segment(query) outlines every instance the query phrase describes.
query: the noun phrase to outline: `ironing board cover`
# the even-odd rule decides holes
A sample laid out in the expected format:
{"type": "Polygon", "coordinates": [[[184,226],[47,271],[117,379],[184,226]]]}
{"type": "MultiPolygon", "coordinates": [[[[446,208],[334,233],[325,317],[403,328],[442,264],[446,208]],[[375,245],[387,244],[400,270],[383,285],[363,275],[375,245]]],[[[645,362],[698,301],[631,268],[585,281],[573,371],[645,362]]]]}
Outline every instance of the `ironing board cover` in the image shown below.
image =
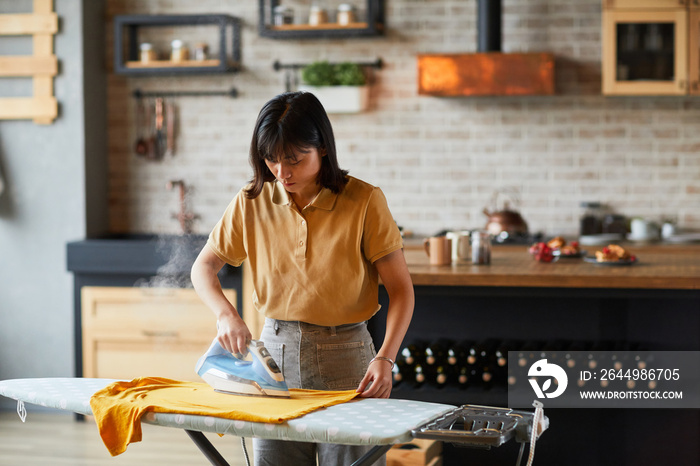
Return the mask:
{"type": "MultiPolygon", "coordinates": [[[[412,440],[411,430],[453,409],[451,405],[405,400],[364,398],[329,407],[280,424],[257,423],[204,416],[160,413],[148,413],[141,419],[144,423],[197,431],[261,438],[313,442],[364,445],[382,445],[408,442],[412,440]]],[[[118,380],[81,378],[29,378],[0,381],[0,395],[28,403],[88,415],[92,414],[89,402],[95,392],[118,380]]]]}

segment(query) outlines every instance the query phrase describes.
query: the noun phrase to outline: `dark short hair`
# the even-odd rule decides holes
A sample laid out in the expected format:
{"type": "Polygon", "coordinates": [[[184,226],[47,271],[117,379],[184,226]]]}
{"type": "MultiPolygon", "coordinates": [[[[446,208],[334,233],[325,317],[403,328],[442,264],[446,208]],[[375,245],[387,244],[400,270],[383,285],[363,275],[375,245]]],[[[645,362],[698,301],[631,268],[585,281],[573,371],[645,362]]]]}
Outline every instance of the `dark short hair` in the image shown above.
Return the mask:
{"type": "Polygon", "coordinates": [[[320,185],[336,193],[341,192],[347,182],[347,171],[339,168],[334,137],[330,121],[321,103],[311,92],[288,92],[275,97],[265,104],[258,115],[251,142],[249,158],[253,171],[253,178],[245,192],[248,198],[256,198],[262,191],[265,182],[274,180],[275,176],[268,168],[265,161],[277,161],[283,158],[295,158],[296,153],[312,147],[325,152],[319,174],[320,185]]]}

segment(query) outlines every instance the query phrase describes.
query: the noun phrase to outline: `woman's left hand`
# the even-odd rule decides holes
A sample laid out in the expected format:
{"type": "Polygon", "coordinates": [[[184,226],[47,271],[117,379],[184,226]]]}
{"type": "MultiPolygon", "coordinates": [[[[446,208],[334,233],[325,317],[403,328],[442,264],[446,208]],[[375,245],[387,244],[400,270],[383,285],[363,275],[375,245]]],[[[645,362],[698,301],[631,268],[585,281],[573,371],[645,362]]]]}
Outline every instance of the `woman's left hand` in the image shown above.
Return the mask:
{"type": "Polygon", "coordinates": [[[389,398],[392,388],[392,366],[388,361],[380,360],[376,360],[369,365],[365,375],[356,391],[363,397],[370,398],[389,398]]]}

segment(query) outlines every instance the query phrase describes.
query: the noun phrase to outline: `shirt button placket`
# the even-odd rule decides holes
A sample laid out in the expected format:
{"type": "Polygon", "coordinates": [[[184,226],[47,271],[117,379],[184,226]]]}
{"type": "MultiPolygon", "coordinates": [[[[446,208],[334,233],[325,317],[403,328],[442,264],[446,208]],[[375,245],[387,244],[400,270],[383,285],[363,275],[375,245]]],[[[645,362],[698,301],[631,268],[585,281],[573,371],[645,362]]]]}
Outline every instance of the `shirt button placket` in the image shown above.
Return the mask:
{"type": "Polygon", "coordinates": [[[306,254],[307,239],[308,235],[307,223],[305,219],[301,219],[299,222],[298,233],[297,237],[298,239],[297,258],[305,258],[306,254]]]}

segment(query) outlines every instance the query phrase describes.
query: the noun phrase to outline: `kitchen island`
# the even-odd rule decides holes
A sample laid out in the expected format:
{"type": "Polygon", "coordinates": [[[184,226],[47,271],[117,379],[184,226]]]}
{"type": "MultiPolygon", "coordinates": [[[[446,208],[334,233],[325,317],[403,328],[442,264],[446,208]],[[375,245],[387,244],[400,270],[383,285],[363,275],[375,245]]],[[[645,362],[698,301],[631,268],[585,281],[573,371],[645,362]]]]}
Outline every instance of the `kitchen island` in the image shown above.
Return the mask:
{"type": "MultiPolygon", "coordinates": [[[[456,264],[445,266],[431,266],[420,241],[406,240],[405,255],[417,295],[414,317],[403,344],[416,341],[497,339],[569,344],[575,342],[617,345],[634,344],[650,350],[700,351],[700,245],[624,244],[639,260],[636,264],[628,266],[609,266],[586,263],[582,259],[562,258],[553,264],[534,261],[524,245],[498,245],[493,247],[491,265],[456,264]]],[[[700,449],[696,441],[700,434],[700,413],[696,410],[637,409],[548,409],[545,400],[545,411],[551,420],[551,428],[538,443],[536,464],[656,464],[662,461],[677,464],[700,464],[700,449]],[[673,429],[658,429],[659,425],[674,425],[673,429]]],[[[439,389],[424,385],[417,388],[399,383],[391,397],[460,404],[508,405],[506,387],[459,389],[453,386],[439,389]]],[[[446,465],[472,461],[476,464],[509,464],[516,453],[507,446],[491,452],[467,452],[445,446],[446,465]]],[[[369,324],[378,345],[384,333],[384,313],[389,301],[385,291],[380,289],[382,311],[369,324]]],[[[587,246],[590,255],[600,247],[587,246]]]]}
{"type": "MultiPolygon", "coordinates": [[[[423,286],[486,286],[491,287],[584,288],[700,290],[700,245],[623,245],[638,258],[638,262],[629,266],[613,266],[587,263],[580,258],[561,258],[555,263],[537,262],[527,251],[527,245],[499,245],[493,247],[491,265],[454,264],[449,266],[434,266],[430,264],[421,244],[410,240],[406,242],[405,255],[414,285],[423,286]]],[[[588,254],[592,255],[602,246],[587,246],[588,254]]]]}

